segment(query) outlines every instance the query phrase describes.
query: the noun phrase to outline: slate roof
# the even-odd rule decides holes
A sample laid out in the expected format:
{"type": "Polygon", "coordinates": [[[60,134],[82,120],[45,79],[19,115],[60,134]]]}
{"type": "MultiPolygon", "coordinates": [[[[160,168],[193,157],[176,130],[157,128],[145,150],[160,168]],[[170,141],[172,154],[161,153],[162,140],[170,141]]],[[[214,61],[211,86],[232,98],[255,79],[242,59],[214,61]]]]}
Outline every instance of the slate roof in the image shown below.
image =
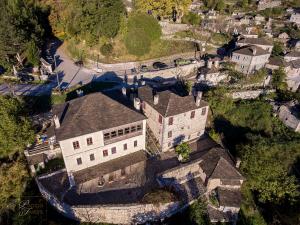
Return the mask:
{"type": "Polygon", "coordinates": [[[94,93],[72,100],[64,104],[53,107],[53,114],[58,115],[61,124],[60,128],[56,129],[56,137],[59,141],[95,132],[143,120],[147,118],[143,114],[134,109],[130,100],[122,95],[120,91],[112,91],[104,93],[94,93]]]}
{"type": "Polygon", "coordinates": [[[229,155],[224,149],[220,148],[214,148],[209,151],[209,152],[202,156],[203,161],[200,164],[200,166],[208,178],[224,179],[226,180],[233,179],[237,179],[241,180],[245,179],[243,177],[234,166],[234,162],[233,161],[229,155]]]}
{"type": "Polygon", "coordinates": [[[289,57],[300,57],[300,52],[298,51],[293,51],[288,53],[284,56],[289,57]]]}
{"type": "Polygon", "coordinates": [[[264,55],[270,54],[269,52],[257,46],[244,46],[239,48],[238,48],[233,51],[233,53],[236,53],[246,55],[252,56],[264,55]],[[254,48],[256,48],[256,53],[255,55],[253,54],[254,52],[254,48]]]}
{"type": "Polygon", "coordinates": [[[241,203],[242,201],[242,197],[241,193],[239,189],[231,189],[217,188],[217,194],[220,206],[223,206],[240,208],[241,203]]]}
{"type": "Polygon", "coordinates": [[[200,67],[198,70],[199,73],[202,74],[209,74],[218,73],[219,71],[219,69],[214,66],[211,67],[213,68],[209,68],[206,66],[202,66],[204,67],[200,67]]]}
{"type": "Polygon", "coordinates": [[[300,59],[296,59],[298,60],[294,60],[290,62],[293,68],[298,69],[300,68],[300,59]]]}
{"type": "Polygon", "coordinates": [[[175,92],[176,91],[166,90],[161,91],[157,89],[155,93],[159,95],[159,99],[158,104],[155,105],[153,101],[154,90],[148,86],[145,86],[138,89],[138,96],[141,100],[146,102],[150,105],[162,115],[162,116],[167,117],[176,115],[194,110],[198,108],[201,108],[209,105],[208,104],[207,102],[201,100],[200,106],[195,105],[195,97],[191,95],[186,96],[182,96],[175,92]]]}
{"type": "Polygon", "coordinates": [[[265,39],[261,38],[243,38],[239,40],[238,43],[242,44],[253,45],[258,45],[273,46],[273,43],[265,39]]]}
{"type": "Polygon", "coordinates": [[[285,61],[285,60],[282,59],[277,57],[272,57],[269,59],[269,63],[267,64],[278,66],[286,67],[290,66],[290,63],[285,61]]]}

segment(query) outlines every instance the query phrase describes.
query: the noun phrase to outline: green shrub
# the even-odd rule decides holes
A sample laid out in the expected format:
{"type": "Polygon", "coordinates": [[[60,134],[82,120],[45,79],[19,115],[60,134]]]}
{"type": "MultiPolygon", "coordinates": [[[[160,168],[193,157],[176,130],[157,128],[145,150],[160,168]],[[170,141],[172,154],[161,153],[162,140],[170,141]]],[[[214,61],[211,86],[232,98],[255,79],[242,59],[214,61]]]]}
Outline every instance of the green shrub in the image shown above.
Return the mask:
{"type": "Polygon", "coordinates": [[[201,17],[198,15],[194,13],[190,12],[189,13],[184,15],[182,18],[182,23],[187,24],[195,25],[199,25],[201,21],[201,17]]]}
{"type": "Polygon", "coordinates": [[[113,49],[113,48],[112,44],[108,43],[103,45],[102,45],[100,49],[100,51],[104,56],[108,56],[112,53],[113,49]]]}

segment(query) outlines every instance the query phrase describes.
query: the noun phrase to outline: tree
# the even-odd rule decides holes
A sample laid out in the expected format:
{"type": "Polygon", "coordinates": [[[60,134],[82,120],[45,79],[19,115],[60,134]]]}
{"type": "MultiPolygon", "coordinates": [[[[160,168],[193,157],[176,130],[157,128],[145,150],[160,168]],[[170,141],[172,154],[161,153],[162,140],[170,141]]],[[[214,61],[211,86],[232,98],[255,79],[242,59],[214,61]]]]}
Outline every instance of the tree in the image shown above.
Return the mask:
{"type": "Polygon", "coordinates": [[[27,61],[34,66],[38,66],[40,62],[40,56],[39,58],[40,51],[35,42],[34,41],[30,41],[27,45],[27,49],[25,51],[27,57],[27,61]]]}
{"type": "Polygon", "coordinates": [[[277,89],[278,90],[286,90],[287,86],[286,81],[285,83],[286,74],[283,68],[281,67],[278,69],[273,71],[272,78],[272,83],[273,87],[277,89]]]}
{"type": "Polygon", "coordinates": [[[152,42],[159,39],[161,35],[161,28],[156,19],[151,16],[147,15],[148,14],[136,13],[138,14],[133,14],[129,17],[127,25],[127,30],[124,38],[125,44],[126,47],[129,53],[138,56],[140,56],[144,55],[150,51],[150,49],[152,42]]]}
{"type": "Polygon", "coordinates": [[[274,42],[274,46],[272,51],[272,55],[275,56],[280,56],[282,55],[284,51],[284,47],[282,43],[280,42],[274,42]]]}
{"type": "Polygon", "coordinates": [[[182,143],[175,148],[175,152],[177,153],[179,157],[181,157],[183,162],[189,160],[189,156],[190,156],[191,149],[188,143],[184,142],[182,143]]]}
{"type": "Polygon", "coordinates": [[[31,143],[34,137],[34,133],[29,120],[26,115],[23,103],[19,100],[15,98],[7,96],[0,96],[0,119],[1,117],[0,124],[0,158],[11,156],[15,153],[24,149],[26,145],[31,143]]]}
{"type": "MultiPolygon", "coordinates": [[[[291,154],[291,146],[286,144],[268,144],[263,140],[255,141],[255,145],[246,145],[243,150],[244,154],[243,158],[242,169],[247,175],[250,189],[258,194],[259,201],[264,202],[270,202],[278,204],[286,200],[293,202],[299,195],[299,186],[295,177],[288,174],[288,169],[295,158],[292,160],[294,154],[291,154]]],[[[292,150],[295,151],[297,148],[300,149],[299,142],[298,145],[294,145],[292,150]]],[[[299,155],[299,149],[297,154],[299,155]]]]}
{"type": "Polygon", "coordinates": [[[105,56],[109,56],[112,52],[113,51],[113,47],[112,44],[108,43],[103,45],[102,45],[100,49],[101,53],[105,56]]]}
{"type": "Polygon", "coordinates": [[[198,15],[194,13],[190,12],[189,13],[184,15],[182,18],[182,23],[194,25],[199,25],[201,21],[201,17],[198,15]]]}
{"type": "Polygon", "coordinates": [[[198,225],[204,225],[209,224],[209,222],[207,214],[207,205],[205,201],[205,199],[199,199],[193,203],[190,207],[189,210],[189,214],[190,220],[197,224],[198,225]]]}
{"type": "Polygon", "coordinates": [[[223,115],[230,110],[234,108],[233,100],[232,99],[228,94],[226,89],[222,87],[209,91],[207,94],[208,101],[214,116],[223,115]]]}
{"type": "Polygon", "coordinates": [[[24,162],[20,159],[18,159],[18,160],[8,164],[2,164],[0,168],[0,181],[1,185],[0,194],[0,215],[8,210],[13,210],[18,202],[20,201],[23,193],[26,187],[26,184],[29,178],[29,175],[27,171],[25,162],[24,162]]]}
{"type": "Polygon", "coordinates": [[[158,15],[163,17],[170,16],[174,8],[183,13],[187,12],[188,7],[192,2],[192,0],[183,0],[179,1],[175,0],[159,0],[161,1],[153,0],[136,0],[135,2],[135,6],[138,11],[143,13],[147,13],[150,11],[153,15],[158,16],[158,15]]]}
{"type": "Polygon", "coordinates": [[[223,11],[224,10],[226,5],[225,4],[223,0],[219,0],[216,5],[216,10],[221,11],[223,11]]]}

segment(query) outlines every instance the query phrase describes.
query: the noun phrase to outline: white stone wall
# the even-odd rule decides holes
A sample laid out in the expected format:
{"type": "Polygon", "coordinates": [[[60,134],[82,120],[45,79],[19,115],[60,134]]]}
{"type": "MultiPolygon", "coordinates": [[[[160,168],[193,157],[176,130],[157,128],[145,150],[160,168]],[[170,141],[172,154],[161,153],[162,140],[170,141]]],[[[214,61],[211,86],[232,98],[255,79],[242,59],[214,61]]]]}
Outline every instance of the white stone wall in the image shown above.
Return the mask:
{"type": "Polygon", "coordinates": [[[166,151],[171,148],[178,144],[178,141],[187,141],[192,140],[199,137],[204,134],[205,128],[208,112],[208,106],[196,109],[195,112],[195,117],[191,119],[190,117],[192,111],[190,111],[180,114],[173,116],[173,124],[169,125],[169,117],[165,118],[163,121],[164,126],[162,132],[162,151],[166,151]],[[169,130],[172,132],[172,136],[168,137],[169,130]],[[205,113],[206,114],[202,115],[202,111],[205,107],[205,113]]]}
{"type": "Polygon", "coordinates": [[[59,142],[62,152],[66,167],[68,173],[84,169],[107,161],[141,150],[145,148],[146,124],[146,120],[143,120],[143,126],[142,135],[137,136],[122,140],[112,144],[104,145],[103,135],[103,131],[101,131],[69,139],[65,140],[59,142]],[[80,147],[79,149],[73,149],[73,141],[79,141],[80,147]],[[88,147],[86,139],[92,137],[93,144],[88,147]],[[81,158],[83,164],[79,165],[77,164],[77,158],[81,158]],[[111,148],[116,146],[116,153],[114,154],[111,153],[111,148]],[[103,150],[108,150],[108,156],[104,157],[103,154],[103,150]],[[94,153],[95,160],[93,161],[90,160],[90,155],[94,153]],[[126,142],[127,146],[127,150],[123,150],[123,146],[126,142]],[[137,147],[134,147],[134,141],[137,141],[137,147]]]}
{"type": "Polygon", "coordinates": [[[262,89],[258,89],[260,90],[246,91],[235,92],[231,93],[231,97],[234,99],[253,99],[258,97],[262,94],[267,93],[272,93],[276,91],[274,90],[270,90],[266,91],[262,89]]]}
{"type": "Polygon", "coordinates": [[[300,13],[295,13],[293,14],[292,14],[290,18],[290,22],[292,22],[300,25],[300,13]]]}
{"type": "Polygon", "coordinates": [[[250,56],[237,53],[234,52],[232,55],[231,60],[232,62],[236,63],[236,65],[235,69],[241,72],[246,74],[250,74],[254,72],[256,70],[258,70],[265,67],[266,63],[267,63],[270,56],[270,54],[254,56],[250,56]]]}

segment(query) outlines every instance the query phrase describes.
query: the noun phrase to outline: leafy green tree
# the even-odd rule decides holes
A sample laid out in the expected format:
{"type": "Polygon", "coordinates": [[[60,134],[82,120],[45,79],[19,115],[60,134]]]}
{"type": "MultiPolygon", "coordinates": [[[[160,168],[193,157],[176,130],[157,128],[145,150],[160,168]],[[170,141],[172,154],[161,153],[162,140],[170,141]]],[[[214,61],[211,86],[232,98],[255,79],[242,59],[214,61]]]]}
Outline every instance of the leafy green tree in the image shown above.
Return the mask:
{"type": "Polygon", "coordinates": [[[179,155],[177,156],[181,156],[182,157],[182,161],[186,161],[188,160],[190,156],[191,148],[188,143],[184,142],[185,143],[182,143],[175,148],[175,152],[179,155]]]}
{"type": "Polygon", "coordinates": [[[30,41],[27,45],[27,49],[25,51],[27,57],[27,61],[34,66],[38,66],[40,62],[40,56],[39,58],[40,52],[40,51],[35,42],[34,41],[30,41]]]}
{"type": "Polygon", "coordinates": [[[229,95],[228,91],[225,88],[221,87],[210,91],[207,93],[207,97],[209,102],[210,107],[214,116],[216,117],[220,115],[223,115],[230,110],[234,108],[233,100],[229,95]]]}
{"type": "MultiPolygon", "coordinates": [[[[292,159],[286,157],[285,155],[291,153],[291,145],[281,144],[274,144],[270,145],[262,140],[259,141],[255,141],[255,145],[246,145],[243,150],[244,154],[243,158],[242,169],[248,176],[248,180],[251,190],[256,192],[260,201],[264,203],[269,202],[279,204],[284,200],[293,201],[299,196],[299,186],[295,177],[288,174],[288,169],[292,159]]],[[[297,145],[293,146],[294,150],[299,152],[296,148],[300,148],[299,142],[297,145]]],[[[295,155],[293,153],[289,156],[295,155]]]]}
{"type": "Polygon", "coordinates": [[[0,215],[3,213],[7,212],[7,210],[14,210],[15,207],[20,200],[24,191],[26,187],[26,184],[29,178],[29,175],[26,168],[26,163],[19,159],[18,160],[11,163],[6,164],[2,164],[0,167],[0,180],[1,184],[0,193],[0,215]]]}
{"type": "Polygon", "coordinates": [[[125,40],[125,45],[129,53],[137,56],[141,56],[147,54],[150,50],[152,42],[159,39],[161,35],[161,28],[156,19],[153,17],[146,14],[138,13],[131,15],[128,20],[127,27],[127,32],[126,32],[124,40],[125,40]]]}
{"type": "Polygon", "coordinates": [[[280,42],[274,42],[274,46],[272,51],[272,55],[275,56],[280,56],[282,55],[284,51],[284,47],[282,43],[280,42]]]}
{"type": "Polygon", "coordinates": [[[100,49],[101,53],[105,56],[107,56],[111,55],[112,51],[113,51],[113,47],[112,44],[108,43],[103,45],[102,45],[100,49]]]}
{"type": "Polygon", "coordinates": [[[18,99],[7,96],[0,96],[0,119],[1,117],[0,124],[0,158],[11,156],[15,153],[24,149],[26,145],[31,143],[34,137],[34,133],[30,122],[26,115],[23,103],[18,99]]]}
{"type": "Polygon", "coordinates": [[[283,68],[281,67],[278,69],[273,71],[272,78],[272,83],[273,87],[274,87],[278,90],[285,90],[287,89],[287,85],[285,81],[286,75],[286,74],[283,68]]]}
{"type": "Polygon", "coordinates": [[[187,24],[195,25],[199,25],[201,21],[201,17],[198,15],[194,13],[190,12],[189,13],[184,15],[182,18],[182,23],[187,24]]]}
{"type": "Polygon", "coordinates": [[[207,214],[207,205],[205,201],[205,199],[199,199],[193,203],[190,207],[189,210],[189,214],[190,220],[197,224],[198,225],[205,225],[209,224],[209,222],[207,214]]]}
{"type": "Polygon", "coordinates": [[[226,6],[224,1],[223,0],[219,0],[216,5],[216,10],[221,11],[223,11],[224,10],[226,6]]]}

